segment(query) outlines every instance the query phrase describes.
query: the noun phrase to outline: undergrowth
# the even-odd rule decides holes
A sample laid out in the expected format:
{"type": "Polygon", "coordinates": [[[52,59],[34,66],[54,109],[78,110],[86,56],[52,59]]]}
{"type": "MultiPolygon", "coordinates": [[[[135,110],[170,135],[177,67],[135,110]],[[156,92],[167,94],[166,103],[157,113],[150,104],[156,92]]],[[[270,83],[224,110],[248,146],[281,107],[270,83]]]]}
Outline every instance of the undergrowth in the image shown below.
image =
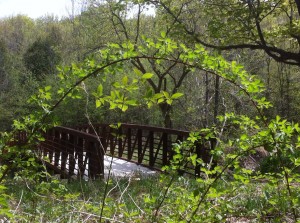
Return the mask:
{"type": "MultiPolygon", "coordinates": [[[[103,222],[187,222],[191,212],[197,204],[201,190],[206,187],[200,180],[186,176],[175,176],[162,174],[148,177],[135,175],[127,178],[115,178],[109,182],[109,191],[106,198],[104,211],[102,216],[103,222]],[[155,212],[159,203],[164,197],[164,201],[156,217],[155,212]],[[164,195],[164,191],[166,190],[171,179],[173,179],[173,183],[168,189],[168,193],[164,195]]],[[[104,180],[87,181],[79,180],[71,181],[59,180],[53,178],[50,182],[41,184],[33,182],[10,180],[6,182],[10,199],[9,205],[12,215],[10,222],[98,222],[105,185],[104,180]]],[[[223,178],[208,195],[208,200],[198,211],[192,222],[236,222],[240,219],[245,219],[249,222],[293,222],[291,210],[288,209],[288,202],[284,188],[284,182],[276,181],[277,182],[256,179],[246,184],[223,178]]],[[[294,184],[293,193],[300,192],[294,184]]]]}

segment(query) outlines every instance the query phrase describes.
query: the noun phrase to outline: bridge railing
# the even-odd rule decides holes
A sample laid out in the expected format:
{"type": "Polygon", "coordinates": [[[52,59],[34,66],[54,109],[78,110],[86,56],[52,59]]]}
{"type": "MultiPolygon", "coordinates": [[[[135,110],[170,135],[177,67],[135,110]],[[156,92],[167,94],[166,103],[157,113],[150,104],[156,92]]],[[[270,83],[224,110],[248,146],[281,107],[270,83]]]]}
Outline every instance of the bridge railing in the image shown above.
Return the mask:
{"type": "Polygon", "coordinates": [[[85,176],[89,178],[96,178],[104,175],[104,151],[101,145],[101,140],[99,137],[73,129],[62,127],[55,127],[45,132],[45,140],[38,145],[38,150],[42,159],[49,168],[59,173],[64,177],[68,177],[74,175],[81,177],[85,176]]]}
{"type": "MultiPolygon", "coordinates": [[[[104,176],[104,154],[146,166],[155,169],[161,169],[164,165],[169,165],[174,155],[173,144],[181,142],[187,139],[189,132],[185,131],[149,126],[130,124],[121,124],[116,126],[107,124],[96,124],[91,126],[87,125],[78,127],[74,129],[62,127],[55,127],[49,130],[44,134],[45,138],[38,146],[38,150],[41,158],[49,168],[60,174],[64,177],[75,175],[79,177],[85,176],[89,178],[94,178],[104,176]]],[[[195,154],[206,163],[210,163],[210,150],[215,146],[215,139],[211,139],[206,141],[197,142],[190,147],[183,148],[183,153],[188,154],[195,154]]],[[[184,172],[194,175],[200,176],[200,164],[194,167],[190,161],[184,164],[184,172]]],[[[26,141],[26,134],[20,133],[16,137],[18,142],[26,141]]]]}
{"type": "MultiPolygon", "coordinates": [[[[96,135],[101,136],[104,150],[106,154],[119,158],[147,166],[151,168],[158,169],[166,165],[169,165],[174,155],[173,144],[186,140],[189,135],[189,131],[176,130],[167,128],[130,124],[121,124],[117,126],[106,124],[97,124],[90,126],[86,125],[77,127],[77,129],[83,132],[96,135]]],[[[214,140],[211,140],[206,143],[196,143],[193,152],[197,154],[197,158],[202,158],[204,162],[210,162],[210,156],[209,152],[214,145],[214,140]]],[[[185,172],[198,176],[200,175],[200,166],[194,166],[190,163],[185,163],[185,172]]],[[[191,148],[185,148],[187,153],[191,152],[191,148]]]]}
{"type": "Polygon", "coordinates": [[[27,143],[28,134],[24,131],[16,131],[13,135],[11,140],[6,143],[7,146],[11,146],[22,145],[27,143]]]}

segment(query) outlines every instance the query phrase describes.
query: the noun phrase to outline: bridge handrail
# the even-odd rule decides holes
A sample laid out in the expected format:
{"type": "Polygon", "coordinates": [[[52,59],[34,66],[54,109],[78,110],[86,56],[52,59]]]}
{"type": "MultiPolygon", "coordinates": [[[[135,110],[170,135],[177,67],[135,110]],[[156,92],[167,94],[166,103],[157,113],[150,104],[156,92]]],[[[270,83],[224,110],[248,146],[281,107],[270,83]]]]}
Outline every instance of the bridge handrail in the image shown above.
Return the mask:
{"type": "Polygon", "coordinates": [[[66,133],[71,134],[75,136],[80,136],[78,137],[84,136],[84,138],[90,140],[88,141],[100,142],[98,141],[102,139],[100,138],[102,137],[98,136],[84,132],[80,131],[76,129],[72,129],[68,127],[59,126],[55,126],[57,127],[54,127],[54,129],[62,131],[66,133]]]}
{"type": "MultiPolygon", "coordinates": [[[[169,128],[158,127],[154,126],[141,125],[135,124],[119,123],[121,127],[127,128],[131,128],[147,130],[149,131],[165,133],[169,134],[185,136],[189,136],[190,132],[189,131],[173,129],[169,128]]],[[[105,124],[95,123],[97,124],[89,125],[80,125],[76,127],[76,129],[87,128],[107,127],[118,124],[105,124]]]]}

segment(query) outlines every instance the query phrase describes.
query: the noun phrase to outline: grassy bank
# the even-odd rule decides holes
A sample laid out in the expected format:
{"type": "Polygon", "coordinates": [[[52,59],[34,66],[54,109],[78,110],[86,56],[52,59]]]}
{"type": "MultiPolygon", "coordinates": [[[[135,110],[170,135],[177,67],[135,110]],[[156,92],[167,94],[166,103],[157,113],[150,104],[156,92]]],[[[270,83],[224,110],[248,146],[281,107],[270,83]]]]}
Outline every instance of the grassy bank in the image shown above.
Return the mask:
{"type": "MultiPolygon", "coordinates": [[[[54,178],[48,182],[32,182],[19,179],[6,182],[10,196],[10,202],[12,217],[10,222],[100,222],[125,222],[187,222],[198,203],[207,186],[202,180],[197,180],[192,178],[166,175],[146,177],[137,174],[130,177],[111,180],[108,184],[105,202],[103,203],[106,185],[104,180],[89,181],[75,180],[71,181],[61,180],[54,178]]],[[[282,182],[258,182],[243,183],[238,181],[231,181],[223,179],[218,184],[211,188],[191,222],[293,222],[288,206],[289,202],[282,182]]],[[[292,192],[298,191],[296,184],[292,192]]],[[[299,212],[299,207],[295,208],[299,212]]]]}

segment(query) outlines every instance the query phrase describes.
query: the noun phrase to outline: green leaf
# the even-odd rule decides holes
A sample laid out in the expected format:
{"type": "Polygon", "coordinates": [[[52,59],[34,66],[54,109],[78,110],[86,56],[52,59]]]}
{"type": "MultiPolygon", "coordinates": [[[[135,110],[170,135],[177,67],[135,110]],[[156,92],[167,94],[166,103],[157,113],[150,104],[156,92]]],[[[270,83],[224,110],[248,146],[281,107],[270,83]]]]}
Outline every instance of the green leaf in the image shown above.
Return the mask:
{"type": "Polygon", "coordinates": [[[171,97],[171,99],[176,99],[181,97],[185,94],[181,93],[178,92],[178,93],[173,94],[171,97]]]}
{"type": "Polygon", "coordinates": [[[117,106],[117,104],[113,102],[110,102],[110,108],[108,108],[112,110],[115,109],[117,106]]]}
{"type": "Polygon", "coordinates": [[[98,96],[102,96],[103,94],[103,88],[102,84],[99,84],[97,90],[97,94],[98,96]]]}
{"type": "Polygon", "coordinates": [[[190,160],[191,160],[193,166],[196,166],[197,162],[196,163],[197,158],[197,154],[193,154],[195,155],[190,156],[190,160]]]}
{"type": "Polygon", "coordinates": [[[128,77],[126,76],[124,76],[122,80],[122,83],[125,85],[129,84],[128,83],[128,77]]]}
{"type": "Polygon", "coordinates": [[[153,97],[153,99],[159,99],[163,97],[164,95],[161,93],[156,93],[153,97]]]}
{"type": "Polygon", "coordinates": [[[139,75],[137,76],[142,76],[142,72],[136,68],[133,69],[133,70],[135,74],[139,75]]]}
{"type": "Polygon", "coordinates": [[[100,107],[101,105],[101,101],[100,100],[96,100],[96,108],[100,107]]]}
{"type": "Polygon", "coordinates": [[[125,112],[128,108],[128,106],[123,104],[122,106],[121,104],[121,108],[122,112],[125,112]]]}
{"type": "Polygon", "coordinates": [[[118,49],[121,47],[117,44],[112,43],[112,44],[109,45],[110,47],[118,49]]]}
{"type": "Polygon", "coordinates": [[[296,158],[294,161],[295,166],[300,166],[300,158],[296,158]]]}
{"type": "Polygon", "coordinates": [[[166,100],[167,104],[171,105],[173,101],[172,99],[168,99],[166,100]]]}
{"type": "Polygon", "coordinates": [[[60,88],[57,92],[59,94],[64,94],[65,91],[64,88],[60,88]]]}
{"type": "Polygon", "coordinates": [[[50,86],[46,86],[45,89],[45,91],[49,91],[52,87],[50,86]]]}
{"type": "Polygon", "coordinates": [[[164,91],[162,92],[164,96],[168,99],[170,98],[170,96],[168,92],[164,91]]]}
{"type": "Polygon", "coordinates": [[[153,102],[152,101],[148,101],[150,102],[147,102],[147,107],[150,108],[153,106],[153,102]]]}
{"type": "Polygon", "coordinates": [[[160,98],[157,102],[159,104],[163,102],[164,102],[165,99],[164,98],[160,98]]]}
{"type": "Polygon", "coordinates": [[[152,73],[145,73],[144,75],[143,73],[142,79],[151,79],[153,75],[152,73]]]}
{"type": "Polygon", "coordinates": [[[136,100],[130,100],[126,101],[126,103],[127,105],[136,106],[137,104],[136,100]]]}
{"type": "Polygon", "coordinates": [[[113,86],[116,88],[121,88],[121,84],[119,82],[115,82],[114,84],[113,82],[113,86]]]}

